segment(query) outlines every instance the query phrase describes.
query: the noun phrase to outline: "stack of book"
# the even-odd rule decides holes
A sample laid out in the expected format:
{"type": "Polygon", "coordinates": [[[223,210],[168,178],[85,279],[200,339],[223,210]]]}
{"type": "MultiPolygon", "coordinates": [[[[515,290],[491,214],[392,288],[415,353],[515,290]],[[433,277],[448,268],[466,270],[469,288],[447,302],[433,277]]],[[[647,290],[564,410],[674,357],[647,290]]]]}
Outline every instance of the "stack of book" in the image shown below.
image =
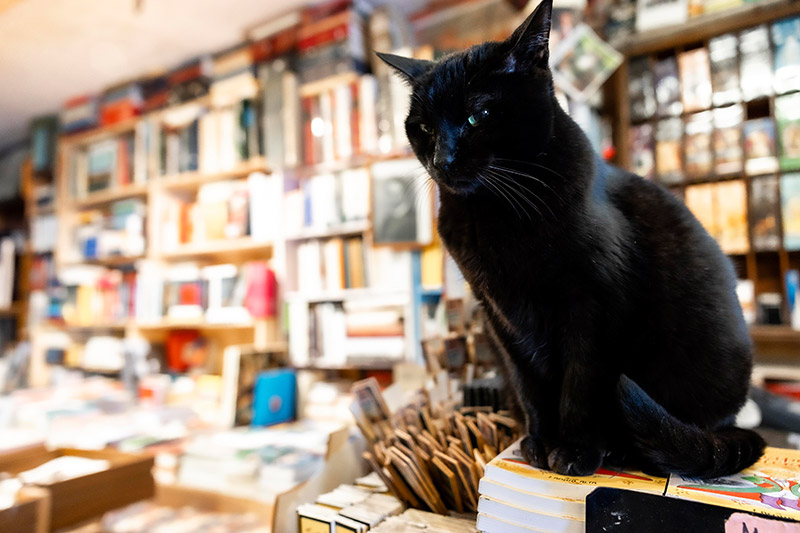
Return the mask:
{"type": "Polygon", "coordinates": [[[615,487],[661,495],[665,490],[668,480],[636,472],[613,471],[602,469],[592,476],[580,477],[570,477],[530,466],[522,457],[520,449],[521,438],[502,452],[486,465],[483,477],[480,482],[477,525],[479,530],[494,533],[543,531],[584,532],[586,525],[585,520],[586,498],[596,487],[615,487]]]}
{"type": "Polygon", "coordinates": [[[138,115],[141,110],[143,102],[141,88],[137,83],[129,83],[109,89],[104,93],[100,107],[100,125],[105,126],[131,119],[138,115]]]}
{"type": "Polygon", "coordinates": [[[61,130],[65,133],[71,133],[98,126],[99,120],[99,105],[97,97],[86,95],[72,98],[64,103],[63,107],[59,115],[59,121],[61,125],[61,130]]]}
{"type": "Polygon", "coordinates": [[[85,150],[77,150],[72,153],[68,161],[69,167],[71,192],[74,198],[83,198],[89,194],[130,185],[133,179],[134,147],[134,135],[123,135],[118,137],[106,139],[88,145],[85,150]]]}
{"type": "Polygon", "coordinates": [[[388,517],[397,515],[403,511],[404,507],[401,501],[388,494],[372,493],[367,490],[354,487],[345,488],[340,486],[335,492],[320,496],[315,504],[304,504],[299,506],[297,510],[299,531],[314,531],[322,525],[338,532],[359,533],[368,531],[388,517]]]}

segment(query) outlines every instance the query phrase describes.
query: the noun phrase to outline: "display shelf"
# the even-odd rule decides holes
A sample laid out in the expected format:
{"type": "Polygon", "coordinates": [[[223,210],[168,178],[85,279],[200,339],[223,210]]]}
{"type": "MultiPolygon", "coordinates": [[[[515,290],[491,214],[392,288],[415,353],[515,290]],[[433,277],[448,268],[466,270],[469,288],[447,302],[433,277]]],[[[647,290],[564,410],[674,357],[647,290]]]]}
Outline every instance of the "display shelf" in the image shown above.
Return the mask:
{"type": "Polygon", "coordinates": [[[371,226],[368,221],[355,221],[346,223],[333,227],[322,229],[318,229],[310,228],[294,234],[288,235],[283,238],[287,241],[298,241],[316,239],[322,239],[357,235],[362,234],[370,230],[371,226]]]}
{"type": "Polygon", "coordinates": [[[268,241],[255,241],[250,236],[216,242],[208,242],[179,245],[172,250],[161,254],[162,259],[170,261],[209,258],[220,257],[227,262],[232,257],[250,256],[248,257],[258,256],[263,253],[264,259],[271,254],[273,243],[268,241]]]}
{"type": "Polygon", "coordinates": [[[147,257],[144,255],[128,256],[116,255],[102,258],[88,258],[82,259],[72,262],[62,264],[62,266],[83,265],[95,265],[109,267],[117,267],[131,265],[147,257]]]}
{"type": "Polygon", "coordinates": [[[331,90],[343,85],[355,82],[359,80],[359,74],[355,72],[350,71],[303,84],[299,88],[299,93],[300,97],[304,97],[316,95],[326,91],[331,90]]]}
{"type": "Polygon", "coordinates": [[[763,0],[757,3],[749,3],[717,13],[695,17],[680,25],[661,28],[635,34],[616,48],[628,57],[638,56],[702,41],[714,36],[755,26],[800,13],[800,3],[792,0],[763,0]]]}
{"type": "Polygon", "coordinates": [[[767,341],[772,342],[793,343],[800,346],[800,331],[792,329],[789,325],[754,325],[750,327],[750,333],[754,342],[758,342],[767,341]]]}
{"type": "Polygon", "coordinates": [[[63,144],[84,144],[108,137],[131,132],[135,130],[136,125],[139,121],[141,117],[136,117],[113,124],[66,134],[60,137],[59,142],[63,144]]]}
{"type": "Polygon", "coordinates": [[[148,192],[148,188],[146,184],[133,184],[120,187],[116,187],[101,191],[87,194],[84,198],[73,199],[66,208],[78,210],[90,208],[112,203],[119,200],[146,196],[148,192]]]}
{"type": "Polygon", "coordinates": [[[358,154],[347,158],[324,162],[311,165],[301,165],[291,169],[292,174],[299,178],[306,178],[321,174],[337,172],[352,169],[369,166],[378,162],[414,157],[413,152],[409,149],[405,150],[397,150],[385,153],[365,154],[358,154]]]}
{"type": "Polygon", "coordinates": [[[254,172],[258,172],[271,173],[265,157],[258,157],[242,163],[231,169],[212,173],[192,172],[178,174],[176,175],[166,176],[152,182],[154,184],[160,184],[165,190],[193,190],[198,188],[204,184],[231,179],[245,177],[254,172]]]}

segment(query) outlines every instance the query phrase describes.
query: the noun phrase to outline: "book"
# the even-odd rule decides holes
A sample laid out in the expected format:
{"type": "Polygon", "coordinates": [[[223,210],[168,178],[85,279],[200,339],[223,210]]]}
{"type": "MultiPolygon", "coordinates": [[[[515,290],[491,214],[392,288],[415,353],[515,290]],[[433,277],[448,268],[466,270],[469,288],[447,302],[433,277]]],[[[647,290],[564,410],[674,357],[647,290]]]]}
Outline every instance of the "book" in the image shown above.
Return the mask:
{"type": "Polygon", "coordinates": [[[779,150],[779,165],[782,170],[790,170],[800,168],[800,93],[795,93],[788,95],[783,95],[776,98],[774,104],[779,150]]]}
{"type": "Polygon", "coordinates": [[[680,24],[686,21],[688,17],[688,0],[671,0],[665,1],[643,0],[636,0],[636,28],[637,32],[643,32],[661,27],[680,24]]]}
{"type": "Polygon", "coordinates": [[[750,203],[749,210],[753,247],[755,251],[776,250],[780,247],[780,225],[779,221],[780,201],[778,178],[774,176],[755,177],[751,181],[750,203]]]}
{"type": "Polygon", "coordinates": [[[717,240],[724,253],[731,254],[739,254],[746,253],[749,247],[748,236],[746,186],[744,180],[735,180],[733,181],[725,181],[714,184],[715,202],[714,216],[717,220],[715,225],[718,229],[717,240]]]}
{"type": "Polygon", "coordinates": [[[235,264],[222,264],[203,267],[202,276],[206,286],[207,294],[205,316],[206,322],[221,324],[234,324],[245,323],[250,320],[250,315],[244,304],[246,287],[246,281],[235,264]]]}
{"type": "Polygon", "coordinates": [[[58,115],[45,115],[34,118],[30,124],[30,149],[33,168],[34,173],[42,175],[52,175],[54,165],[58,131],[58,115]]]}
{"type": "Polygon", "coordinates": [[[782,213],[783,245],[788,250],[795,250],[800,249],[800,173],[784,174],[780,179],[780,192],[782,213]]]}
{"type": "Polygon", "coordinates": [[[753,175],[775,173],[778,169],[778,162],[775,149],[775,133],[774,124],[771,118],[762,118],[745,121],[743,125],[745,164],[746,174],[753,175]]]}
{"type": "Polygon", "coordinates": [[[698,179],[707,178],[712,172],[713,163],[712,140],[712,114],[709,110],[704,112],[697,113],[686,118],[684,144],[685,171],[687,176],[692,179],[698,179]]]}
{"type": "Polygon", "coordinates": [[[636,122],[646,120],[652,117],[656,111],[656,100],[654,80],[649,58],[644,56],[631,59],[629,66],[629,79],[628,86],[630,113],[631,121],[636,122]]]}
{"type": "MultiPolygon", "coordinates": [[[[484,516],[493,517],[508,523],[526,528],[530,526],[540,531],[557,531],[567,533],[583,533],[586,528],[585,520],[566,516],[554,515],[542,512],[535,512],[530,509],[481,495],[478,506],[478,513],[484,516]]],[[[504,531],[501,529],[491,529],[488,531],[504,531]]]]}
{"type": "Polygon", "coordinates": [[[476,523],[478,530],[483,532],[522,533],[542,533],[542,529],[535,529],[532,527],[528,527],[514,523],[492,516],[481,513],[478,513],[476,523]]]}
{"type": "Polygon", "coordinates": [[[676,475],[671,475],[665,492],[666,496],[726,507],[773,517],[800,520],[800,511],[796,486],[800,483],[800,451],[767,447],[762,457],[752,466],[739,473],[721,478],[702,481],[689,479],[676,475]]]}
{"type": "Polygon", "coordinates": [[[522,458],[520,443],[522,439],[517,440],[486,465],[483,478],[498,483],[524,491],[559,498],[568,498],[583,501],[590,492],[600,486],[623,488],[655,494],[663,494],[667,479],[648,475],[638,472],[624,472],[601,468],[593,475],[581,477],[566,476],[558,473],[533,467],[522,458]]]}
{"type": "Polygon", "coordinates": [[[655,81],[655,89],[657,108],[657,112],[659,116],[675,116],[680,115],[683,110],[681,99],[680,84],[678,74],[679,73],[677,60],[673,55],[672,56],[659,60],[654,65],[653,70],[655,81]]]}
{"type": "Polygon", "coordinates": [[[655,160],[656,174],[660,182],[667,184],[675,184],[681,182],[684,176],[681,150],[682,136],[682,122],[678,117],[662,120],[657,123],[655,137],[656,141],[655,150],[655,160]]]}
{"type": "Polygon", "coordinates": [[[293,369],[274,369],[259,373],[255,381],[252,426],[267,426],[292,421],[296,415],[297,391],[296,375],[293,369]]]}
{"type": "Polygon", "coordinates": [[[774,59],[774,87],[776,92],[780,94],[800,88],[800,17],[793,17],[774,22],[771,27],[772,40],[774,45],[775,54],[774,59]]]}
{"type": "Polygon", "coordinates": [[[712,90],[709,61],[709,51],[705,48],[696,48],[696,49],[680,53],[677,57],[680,72],[681,88],[681,98],[684,112],[692,112],[710,108],[711,104],[712,90]]]}
{"type": "Polygon", "coordinates": [[[581,102],[589,100],[623,61],[622,55],[595,34],[593,30],[586,24],[579,24],[554,52],[550,59],[554,80],[558,87],[571,97],[581,102]]]}
{"type": "Polygon", "coordinates": [[[740,173],[743,169],[742,125],[744,113],[742,105],[733,105],[725,108],[718,108],[713,110],[713,118],[714,126],[713,141],[715,165],[714,169],[717,175],[740,173]]]}
{"type": "Polygon", "coordinates": [[[97,192],[108,189],[114,186],[116,181],[116,173],[118,162],[119,146],[116,140],[104,140],[90,145],[87,151],[86,184],[86,192],[89,193],[97,192]]]}
{"type": "Polygon", "coordinates": [[[246,425],[250,425],[253,419],[255,386],[258,376],[262,372],[275,367],[280,363],[276,354],[258,351],[249,346],[231,345],[226,347],[223,353],[222,378],[222,388],[220,396],[220,411],[222,418],[221,422],[226,426],[231,427],[246,425]]]}
{"type": "MultiPolygon", "coordinates": [[[[543,514],[559,516],[582,521],[585,515],[585,502],[579,498],[555,497],[544,494],[539,494],[525,491],[515,487],[492,481],[486,478],[481,478],[479,486],[479,492],[482,498],[486,497],[496,502],[501,502],[543,514]]],[[[487,508],[481,509],[479,503],[479,512],[496,515],[487,508]]]]}
{"type": "Polygon", "coordinates": [[[711,98],[714,106],[722,106],[740,101],[741,95],[739,80],[738,57],[738,37],[734,34],[726,34],[709,40],[709,55],[712,93],[711,98]]]}
{"type": "Polygon", "coordinates": [[[685,192],[685,201],[686,205],[710,235],[716,239],[719,234],[719,229],[717,225],[717,218],[714,211],[714,191],[713,184],[703,184],[687,186],[685,192]]]}
{"type": "Polygon", "coordinates": [[[773,93],[772,80],[773,82],[772,61],[768,30],[766,26],[760,26],[740,32],[739,41],[740,63],[740,78],[743,100],[750,101],[760,97],[768,96],[773,93]]]}

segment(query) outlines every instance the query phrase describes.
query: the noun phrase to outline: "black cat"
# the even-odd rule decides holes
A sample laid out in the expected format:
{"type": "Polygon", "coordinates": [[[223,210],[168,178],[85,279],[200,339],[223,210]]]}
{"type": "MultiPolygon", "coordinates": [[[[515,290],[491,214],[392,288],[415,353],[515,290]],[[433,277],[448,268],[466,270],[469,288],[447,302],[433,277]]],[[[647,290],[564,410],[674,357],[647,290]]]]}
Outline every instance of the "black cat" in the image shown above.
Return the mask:
{"type": "Polygon", "coordinates": [[[413,150],[440,188],[439,233],[488,315],[497,350],[526,419],[527,435],[522,444],[524,456],[533,465],[572,475],[593,474],[603,463],[632,466],[659,473],[673,472],[700,478],[730,474],[752,464],[761,456],[765,442],[754,432],[733,427],[733,417],[746,399],[752,362],[752,346],[735,292],[735,272],[715,242],[680,201],[658,185],[606,164],[595,155],[585,135],[556,102],[547,59],[552,0],[545,0],[507,41],[484,43],[434,62],[378,54],[410,83],[413,94],[405,128],[413,150]]]}

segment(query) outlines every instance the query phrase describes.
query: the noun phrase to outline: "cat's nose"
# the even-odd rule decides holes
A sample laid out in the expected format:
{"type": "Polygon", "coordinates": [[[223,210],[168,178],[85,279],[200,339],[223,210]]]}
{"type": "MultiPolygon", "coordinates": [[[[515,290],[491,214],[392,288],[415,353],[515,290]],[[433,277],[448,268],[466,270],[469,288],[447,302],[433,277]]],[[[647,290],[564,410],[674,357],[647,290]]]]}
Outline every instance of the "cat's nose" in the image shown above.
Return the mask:
{"type": "Polygon", "coordinates": [[[452,167],[455,159],[452,153],[448,151],[437,150],[434,156],[434,166],[443,171],[449,171],[452,167]]]}

